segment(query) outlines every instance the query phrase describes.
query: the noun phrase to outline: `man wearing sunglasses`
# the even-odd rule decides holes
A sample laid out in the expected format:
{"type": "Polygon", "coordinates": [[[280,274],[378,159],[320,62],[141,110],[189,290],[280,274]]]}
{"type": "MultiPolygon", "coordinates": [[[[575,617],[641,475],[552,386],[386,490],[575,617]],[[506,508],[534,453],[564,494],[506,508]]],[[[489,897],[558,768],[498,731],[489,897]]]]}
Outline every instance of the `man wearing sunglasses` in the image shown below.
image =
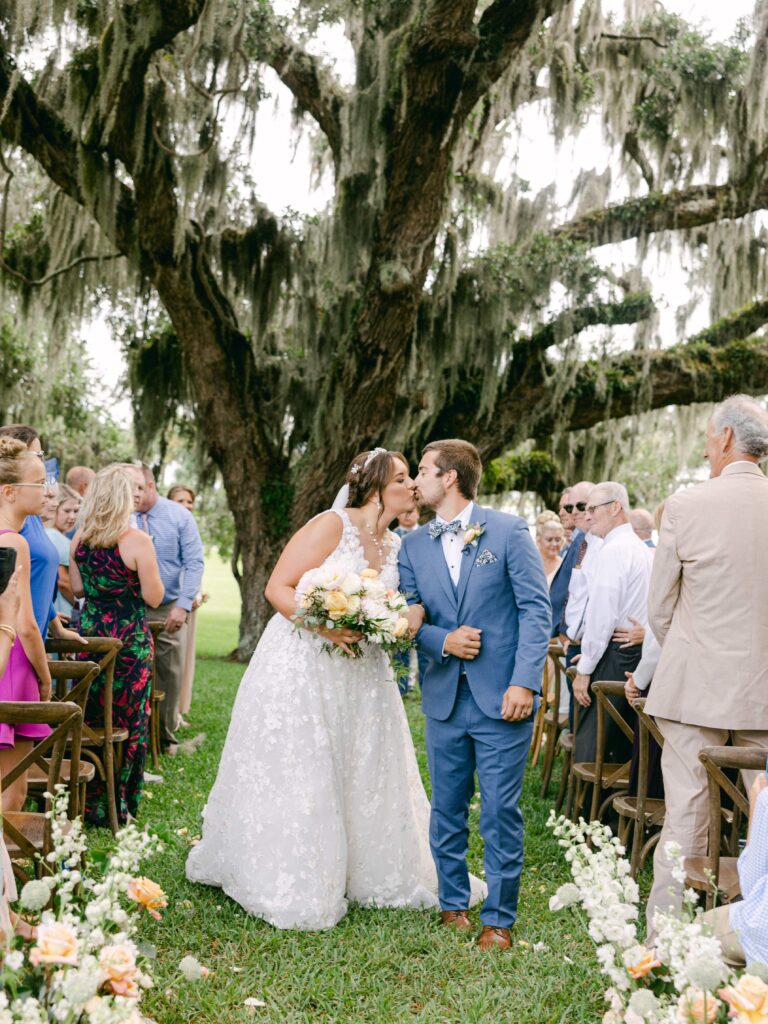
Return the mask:
{"type": "MultiPolygon", "coordinates": [[[[575,761],[594,761],[595,755],[597,718],[591,692],[591,683],[600,680],[624,680],[626,672],[633,672],[641,658],[642,644],[627,645],[613,638],[615,630],[631,628],[634,619],[646,627],[648,594],[653,554],[636,535],[629,521],[629,501],[626,489],[621,483],[606,480],[592,489],[586,511],[592,533],[604,539],[589,579],[589,591],[578,671],[573,683],[573,696],[584,708],[576,737],[575,761]]],[[[629,759],[631,744],[610,719],[606,726],[605,762],[620,762],[629,759]]],[[[623,696],[614,700],[626,707],[626,700],[623,696]]]]}

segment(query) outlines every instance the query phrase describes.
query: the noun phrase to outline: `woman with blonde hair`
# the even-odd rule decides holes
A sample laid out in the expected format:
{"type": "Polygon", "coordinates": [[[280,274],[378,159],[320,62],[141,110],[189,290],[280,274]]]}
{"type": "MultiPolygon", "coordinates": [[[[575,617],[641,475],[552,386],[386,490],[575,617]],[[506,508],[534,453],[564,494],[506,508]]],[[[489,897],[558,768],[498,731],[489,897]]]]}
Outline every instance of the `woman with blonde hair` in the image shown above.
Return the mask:
{"type": "Polygon", "coordinates": [[[551,586],[553,579],[562,562],[560,554],[565,538],[565,530],[559,517],[554,511],[545,510],[536,517],[536,543],[541,557],[548,586],[551,586]]]}
{"type": "MultiPolygon", "coordinates": [[[[113,695],[113,725],[128,732],[121,768],[116,780],[118,820],[122,823],[136,816],[142,792],[147,743],[153,640],[147,621],[146,609],[160,604],[164,593],[152,540],[147,534],[129,525],[134,508],[133,483],[124,465],[111,465],[97,473],[83,500],[79,527],[71,543],[70,576],[74,595],[86,597],[80,620],[80,634],[117,637],[123,644],[116,661],[113,695]]],[[[97,778],[87,787],[85,819],[93,824],[108,826],[108,806],[104,783],[97,778]]],[[[97,680],[89,695],[84,719],[91,725],[103,724],[104,693],[97,680]]]]}
{"type": "MultiPolygon", "coordinates": [[[[7,662],[0,678],[0,701],[46,701],[50,699],[51,679],[42,636],[36,621],[32,595],[30,546],[21,534],[27,516],[39,516],[44,503],[47,487],[44,463],[20,440],[0,435],[0,547],[13,548],[19,569],[18,586],[20,601],[16,629],[6,623],[4,630],[12,644],[7,662]]],[[[30,750],[34,742],[47,736],[51,730],[46,724],[13,725],[2,724],[0,728],[0,775],[8,774],[30,750]]],[[[27,795],[26,772],[2,793],[2,808],[5,812],[21,810],[27,795]]]]}

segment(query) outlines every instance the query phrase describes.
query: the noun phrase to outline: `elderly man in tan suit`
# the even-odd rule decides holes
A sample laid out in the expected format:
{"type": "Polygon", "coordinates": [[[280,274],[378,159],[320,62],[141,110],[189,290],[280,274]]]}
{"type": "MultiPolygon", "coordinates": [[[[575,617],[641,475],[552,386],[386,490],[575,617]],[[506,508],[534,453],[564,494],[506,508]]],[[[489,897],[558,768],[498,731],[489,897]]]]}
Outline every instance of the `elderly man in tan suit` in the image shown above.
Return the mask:
{"type": "Polygon", "coordinates": [[[654,857],[654,882],[647,909],[649,940],[654,941],[653,915],[656,907],[680,906],[680,886],[674,882],[664,846],[673,839],[686,855],[706,854],[708,814],[706,773],[697,756],[703,746],[727,744],[729,736],[735,745],[768,747],[768,545],[764,542],[768,515],[768,480],[757,463],[768,457],[768,414],[756,400],[739,394],[718,405],[708,427],[704,457],[709,460],[711,480],[674,494],[666,502],[649,590],[649,622],[663,648],[645,709],[656,718],[664,739],[662,759],[666,806],[665,824],[654,857]]]}

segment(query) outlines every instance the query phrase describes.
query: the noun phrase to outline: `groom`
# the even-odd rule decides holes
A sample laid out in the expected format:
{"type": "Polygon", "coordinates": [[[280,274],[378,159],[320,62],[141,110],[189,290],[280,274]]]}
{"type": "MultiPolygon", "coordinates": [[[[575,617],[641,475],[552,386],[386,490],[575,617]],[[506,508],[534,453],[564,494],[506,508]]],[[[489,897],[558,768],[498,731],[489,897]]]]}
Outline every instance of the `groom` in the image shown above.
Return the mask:
{"type": "Polygon", "coordinates": [[[400,553],[400,585],[410,603],[421,603],[427,617],[418,634],[423,709],[426,716],[426,743],[432,787],[430,841],[438,875],[442,924],[461,930],[473,928],[467,914],[470,901],[470,884],[466,861],[468,842],[468,812],[477,769],[482,801],[480,828],[485,844],[485,869],[488,892],[481,914],[483,929],[476,943],[483,949],[508,948],[516,914],[523,859],[523,820],[518,804],[533,727],[535,695],[539,693],[551,628],[551,609],[543,567],[523,519],[474,504],[482,467],[477,449],[466,441],[455,439],[432,442],[424,450],[416,479],[416,500],[437,513],[434,521],[404,538],[400,553]]]}

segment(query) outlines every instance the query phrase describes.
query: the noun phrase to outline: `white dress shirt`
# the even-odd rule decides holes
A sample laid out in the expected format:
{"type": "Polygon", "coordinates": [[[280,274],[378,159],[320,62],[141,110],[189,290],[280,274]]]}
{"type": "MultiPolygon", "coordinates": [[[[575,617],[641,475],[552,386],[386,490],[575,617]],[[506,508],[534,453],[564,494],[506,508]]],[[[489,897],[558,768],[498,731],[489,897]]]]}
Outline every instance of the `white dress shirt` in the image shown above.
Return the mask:
{"type": "Polygon", "coordinates": [[[450,520],[446,520],[439,516],[435,516],[437,523],[442,524],[455,521],[457,518],[461,523],[461,531],[457,533],[443,533],[439,538],[448,569],[454,585],[458,585],[461,567],[462,551],[465,546],[463,536],[469,525],[473,505],[471,501],[459,515],[450,520]]]}
{"type": "Polygon", "coordinates": [[[631,628],[630,616],[648,628],[648,591],[653,561],[653,552],[637,537],[629,522],[615,528],[606,536],[589,576],[589,600],[586,611],[581,659],[578,664],[579,674],[591,675],[610,643],[615,628],[631,628]]]}
{"type": "Polygon", "coordinates": [[[569,590],[564,617],[566,628],[566,634],[571,641],[579,643],[584,631],[585,616],[588,602],[590,576],[595,566],[597,555],[603,544],[603,539],[588,532],[585,537],[587,544],[587,549],[580,565],[572,567],[569,585],[569,590]]]}

